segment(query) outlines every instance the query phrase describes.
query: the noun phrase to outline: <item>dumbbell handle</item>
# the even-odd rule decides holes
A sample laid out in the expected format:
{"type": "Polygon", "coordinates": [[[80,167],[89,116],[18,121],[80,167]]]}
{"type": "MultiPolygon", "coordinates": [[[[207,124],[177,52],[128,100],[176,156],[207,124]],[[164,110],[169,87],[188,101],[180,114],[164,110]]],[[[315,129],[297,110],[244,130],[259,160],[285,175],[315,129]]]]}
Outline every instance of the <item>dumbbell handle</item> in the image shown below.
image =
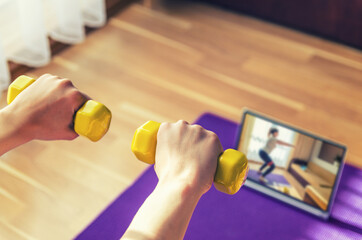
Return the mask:
{"type": "MultiPolygon", "coordinates": [[[[229,194],[235,194],[241,187],[244,183],[246,179],[248,171],[248,164],[247,159],[244,154],[233,149],[226,149],[219,157],[216,172],[214,178],[214,184],[215,188],[222,192],[229,194]]],[[[149,164],[155,164],[155,156],[157,140],[157,135],[160,123],[152,121],[148,121],[136,130],[133,138],[131,147],[133,152],[139,160],[149,164]]]]}
{"type": "MultiPolygon", "coordinates": [[[[74,120],[74,131],[78,134],[86,137],[92,141],[98,141],[105,135],[109,128],[111,119],[111,113],[109,109],[104,105],[100,103],[93,100],[89,100],[83,104],[79,110],[75,113],[74,120]]],[[[32,78],[24,75],[20,76],[11,83],[8,89],[7,101],[9,105],[16,97],[19,94],[29,86],[36,80],[32,78]]]]}

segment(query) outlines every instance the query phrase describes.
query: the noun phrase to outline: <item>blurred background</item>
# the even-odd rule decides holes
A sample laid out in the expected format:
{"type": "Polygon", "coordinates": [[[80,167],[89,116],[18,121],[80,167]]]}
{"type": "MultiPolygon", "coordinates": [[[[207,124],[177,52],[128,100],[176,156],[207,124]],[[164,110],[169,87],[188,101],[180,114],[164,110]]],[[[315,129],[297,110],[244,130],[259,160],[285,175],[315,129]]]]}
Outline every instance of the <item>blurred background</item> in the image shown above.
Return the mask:
{"type": "Polygon", "coordinates": [[[44,142],[35,141],[22,146],[2,156],[0,160],[0,239],[70,239],[77,235],[114,199],[128,187],[147,167],[132,155],[130,145],[135,129],[148,120],[173,122],[182,119],[192,122],[203,112],[212,112],[236,122],[240,121],[242,108],[247,107],[345,144],[348,148],[347,163],[362,168],[362,51],[362,1],[324,0],[293,1],[279,0],[260,1],[214,0],[193,1],[151,0],[136,1],[128,0],[0,0],[0,71],[1,107],[5,106],[6,90],[10,81],[23,73],[35,78],[47,72],[71,79],[78,88],[111,109],[113,116],[110,132],[99,142],[93,143],[81,137],[73,141],[44,142]]]}

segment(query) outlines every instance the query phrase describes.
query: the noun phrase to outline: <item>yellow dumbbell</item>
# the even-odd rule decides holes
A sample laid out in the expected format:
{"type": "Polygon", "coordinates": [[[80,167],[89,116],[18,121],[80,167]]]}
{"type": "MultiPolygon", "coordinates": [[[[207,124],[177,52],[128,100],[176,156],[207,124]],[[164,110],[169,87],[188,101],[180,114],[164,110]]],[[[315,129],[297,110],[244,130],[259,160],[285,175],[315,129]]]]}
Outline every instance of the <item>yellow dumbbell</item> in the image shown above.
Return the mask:
{"type": "MultiPolygon", "coordinates": [[[[229,194],[235,194],[241,187],[244,183],[246,179],[248,171],[248,164],[246,156],[242,153],[233,149],[226,149],[219,157],[216,172],[214,178],[214,184],[215,188],[222,192],[229,194]]],[[[155,155],[157,140],[157,135],[160,123],[152,121],[148,121],[136,130],[133,138],[131,147],[133,152],[139,160],[149,164],[155,164],[155,155]]]]}
{"type": "MultiPolygon", "coordinates": [[[[80,109],[76,113],[74,119],[74,131],[78,134],[86,137],[92,141],[98,141],[105,135],[109,128],[111,119],[111,113],[109,109],[104,105],[100,103],[93,100],[89,100],[82,105],[80,109]]],[[[36,80],[23,74],[11,83],[8,89],[7,102],[9,104],[15,99],[17,95],[33,83],[36,80]]]]}

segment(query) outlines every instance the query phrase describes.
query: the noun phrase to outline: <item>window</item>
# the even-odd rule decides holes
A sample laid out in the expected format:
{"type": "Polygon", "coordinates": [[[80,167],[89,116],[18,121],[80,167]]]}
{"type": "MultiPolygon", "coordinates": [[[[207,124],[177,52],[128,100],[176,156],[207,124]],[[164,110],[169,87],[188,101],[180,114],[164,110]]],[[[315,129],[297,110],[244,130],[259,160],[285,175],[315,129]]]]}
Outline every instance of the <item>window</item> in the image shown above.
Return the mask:
{"type": "MultiPolygon", "coordinates": [[[[255,119],[254,125],[252,131],[247,153],[247,158],[257,161],[263,162],[259,156],[259,150],[264,147],[268,139],[268,133],[270,128],[273,127],[278,128],[279,132],[277,139],[289,143],[293,143],[295,136],[294,132],[286,128],[279,126],[273,124],[267,121],[260,119],[255,119]]],[[[286,167],[291,153],[291,148],[277,144],[276,148],[271,152],[270,156],[276,165],[280,167],[286,167]]]]}

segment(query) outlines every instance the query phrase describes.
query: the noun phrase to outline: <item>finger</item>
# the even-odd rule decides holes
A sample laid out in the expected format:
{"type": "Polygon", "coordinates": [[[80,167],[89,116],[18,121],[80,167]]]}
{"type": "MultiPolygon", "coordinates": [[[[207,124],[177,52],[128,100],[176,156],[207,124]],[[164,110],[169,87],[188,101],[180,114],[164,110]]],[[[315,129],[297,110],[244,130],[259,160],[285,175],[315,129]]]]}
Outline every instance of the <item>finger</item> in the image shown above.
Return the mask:
{"type": "Polygon", "coordinates": [[[179,135],[183,135],[187,130],[189,126],[189,123],[187,121],[183,120],[181,120],[177,121],[177,122],[173,124],[173,128],[179,135]]]}
{"type": "Polygon", "coordinates": [[[73,129],[67,129],[65,134],[63,138],[65,140],[73,140],[79,136],[73,129]]]}
{"type": "Polygon", "coordinates": [[[211,131],[207,130],[205,132],[207,133],[207,137],[211,139],[211,140],[216,142],[219,148],[220,150],[221,148],[221,152],[223,151],[223,147],[217,134],[211,131]]]}
{"type": "Polygon", "coordinates": [[[190,124],[190,129],[192,129],[195,134],[199,135],[199,137],[203,137],[207,136],[207,131],[201,126],[197,124],[192,124],[191,126],[190,124]]]}
{"type": "Polygon", "coordinates": [[[81,92],[83,96],[86,100],[87,101],[92,99],[90,96],[82,92],[81,92]]]}
{"type": "Polygon", "coordinates": [[[88,101],[91,98],[85,94],[77,90],[76,88],[71,88],[73,89],[69,90],[68,96],[72,109],[76,112],[82,107],[84,103],[88,101]]]}

